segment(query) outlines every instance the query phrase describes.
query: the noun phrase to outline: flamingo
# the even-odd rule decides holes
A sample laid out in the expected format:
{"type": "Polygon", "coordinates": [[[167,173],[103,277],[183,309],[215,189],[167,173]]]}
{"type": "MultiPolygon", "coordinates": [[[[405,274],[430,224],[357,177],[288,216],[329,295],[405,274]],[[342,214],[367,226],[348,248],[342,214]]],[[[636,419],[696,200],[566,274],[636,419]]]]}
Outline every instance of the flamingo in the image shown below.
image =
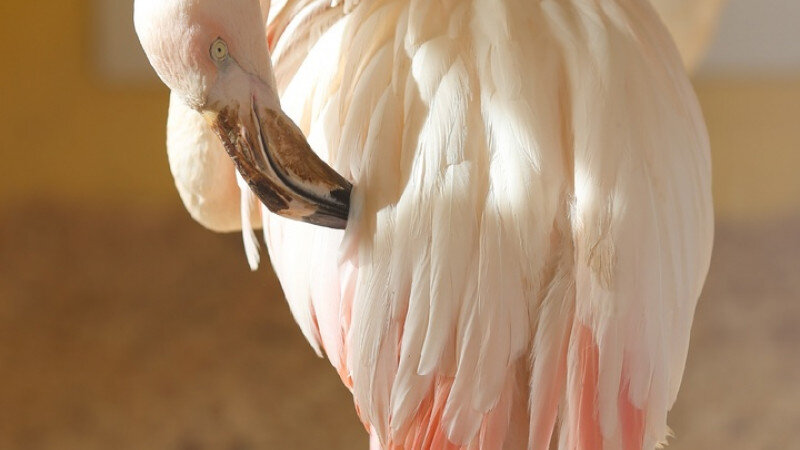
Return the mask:
{"type": "Polygon", "coordinates": [[[259,245],[254,230],[262,226],[270,259],[298,325],[316,353],[327,357],[353,395],[358,415],[369,432],[371,449],[582,449],[654,449],[668,437],[667,414],[678,394],[687,354],[693,313],[708,269],[713,237],[709,142],[702,116],[677,48],[654,8],[644,0],[283,0],[270,4],[269,0],[135,0],[135,28],[151,64],[172,92],[168,126],[168,155],[178,190],[191,216],[213,231],[241,230],[250,266],[259,265],[259,245]]]}

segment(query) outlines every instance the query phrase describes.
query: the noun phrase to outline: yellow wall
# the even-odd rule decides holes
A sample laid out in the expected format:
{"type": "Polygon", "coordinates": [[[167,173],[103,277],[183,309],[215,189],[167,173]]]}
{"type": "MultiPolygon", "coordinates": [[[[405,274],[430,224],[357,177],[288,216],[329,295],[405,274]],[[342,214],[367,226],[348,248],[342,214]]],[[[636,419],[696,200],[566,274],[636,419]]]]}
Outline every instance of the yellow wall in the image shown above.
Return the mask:
{"type": "Polygon", "coordinates": [[[173,202],[172,187],[164,150],[167,91],[160,86],[122,89],[103,85],[91,72],[90,0],[52,0],[48,1],[2,1],[0,7],[0,47],[3,55],[0,59],[0,164],[3,169],[0,178],[0,203],[46,197],[62,201],[101,202],[173,202]]]}
{"type": "Polygon", "coordinates": [[[708,125],[712,144],[712,160],[714,167],[714,193],[717,212],[721,217],[752,218],[764,218],[800,212],[800,79],[772,80],[759,81],[702,80],[695,83],[708,125]]]}
{"type": "MultiPolygon", "coordinates": [[[[115,202],[161,206],[178,202],[169,174],[164,148],[167,90],[158,85],[135,88],[107,86],[92,73],[89,51],[92,37],[90,31],[91,9],[89,0],[51,0],[44,9],[41,2],[3,2],[0,6],[2,52],[0,78],[0,168],[0,205],[46,198],[64,202],[85,202],[99,204],[115,202]]],[[[718,213],[725,217],[761,217],[800,209],[800,80],[734,81],[703,80],[696,83],[711,133],[715,168],[714,188],[718,213]]]]}

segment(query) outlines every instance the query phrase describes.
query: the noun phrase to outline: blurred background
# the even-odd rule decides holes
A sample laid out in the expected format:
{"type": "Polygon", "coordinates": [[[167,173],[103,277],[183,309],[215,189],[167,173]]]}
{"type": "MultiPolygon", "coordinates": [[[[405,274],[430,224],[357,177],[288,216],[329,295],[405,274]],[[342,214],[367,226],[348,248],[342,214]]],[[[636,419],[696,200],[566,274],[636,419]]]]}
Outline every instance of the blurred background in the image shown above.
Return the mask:
{"type": "MultiPolygon", "coordinates": [[[[271,269],[249,273],[238,235],[216,235],[191,222],[173,187],[164,147],[168,92],[153,76],[140,51],[131,26],[131,1],[60,0],[0,3],[0,68],[0,324],[0,449],[259,449],[366,448],[366,436],[354,414],[350,397],[327,362],[316,358],[293,323],[271,269]]],[[[708,282],[698,309],[683,390],[669,421],[676,434],[673,449],[785,449],[800,442],[800,239],[800,3],[795,0],[730,0],[707,56],[693,77],[711,133],[718,226],[716,247],[708,282]]]]}

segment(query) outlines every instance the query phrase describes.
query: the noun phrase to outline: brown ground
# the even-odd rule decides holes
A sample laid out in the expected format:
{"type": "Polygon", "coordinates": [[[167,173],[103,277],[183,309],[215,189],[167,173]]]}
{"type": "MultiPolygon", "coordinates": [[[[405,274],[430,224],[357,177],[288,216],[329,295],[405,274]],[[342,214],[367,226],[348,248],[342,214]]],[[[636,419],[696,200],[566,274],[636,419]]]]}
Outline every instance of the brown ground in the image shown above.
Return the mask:
{"type": "MultiPolygon", "coordinates": [[[[95,211],[42,206],[15,208],[0,215],[0,449],[22,450],[169,449],[365,449],[366,437],[356,418],[348,394],[327,362],[316,358],[295,327],[271,271],[248,272],[238,236],[218,236],[199,228],[179,209],[159,213],[127,210],[95,211]]],[[[770,225],[720,225],[711,274],[699,308],[683,391],[670,421],[677,435],[671,449],[787,449],[800,441],[800,221],[786,221],[770,225]]]]}

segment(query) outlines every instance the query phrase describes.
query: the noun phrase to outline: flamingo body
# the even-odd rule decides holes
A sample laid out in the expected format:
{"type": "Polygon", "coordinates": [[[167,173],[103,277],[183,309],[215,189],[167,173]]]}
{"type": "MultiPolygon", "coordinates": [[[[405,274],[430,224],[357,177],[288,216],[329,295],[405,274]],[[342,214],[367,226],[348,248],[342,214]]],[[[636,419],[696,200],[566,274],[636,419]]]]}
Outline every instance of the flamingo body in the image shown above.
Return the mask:
{"type": "MultiPolygon", "coordinates": [[[[387,0],[289,0],[271,6],[266,33],[282,109],[295,121],[318,156],[355,185],[346,231],[330,230],[262,212],[261,220],[270,257],[299,328],[319,354],[325,353],[353,394],[359,416],[371,433],[373,449],[548,449],[554,440],[561,449],[652,449],[667,437],[667,413],[676,399],[684,368],[693,314],[708,267],[713,237],[709,145],[700,110],[671,37],[651,5],[641,0],[473,0],[469,1],[387,0]]],[[[240,219],[252,265],[256,265],[252,193],[243,188],[240,219]]],[[[234,181],[232,165],[182,162],[212,176],[222,170],[234,181]]]]}

